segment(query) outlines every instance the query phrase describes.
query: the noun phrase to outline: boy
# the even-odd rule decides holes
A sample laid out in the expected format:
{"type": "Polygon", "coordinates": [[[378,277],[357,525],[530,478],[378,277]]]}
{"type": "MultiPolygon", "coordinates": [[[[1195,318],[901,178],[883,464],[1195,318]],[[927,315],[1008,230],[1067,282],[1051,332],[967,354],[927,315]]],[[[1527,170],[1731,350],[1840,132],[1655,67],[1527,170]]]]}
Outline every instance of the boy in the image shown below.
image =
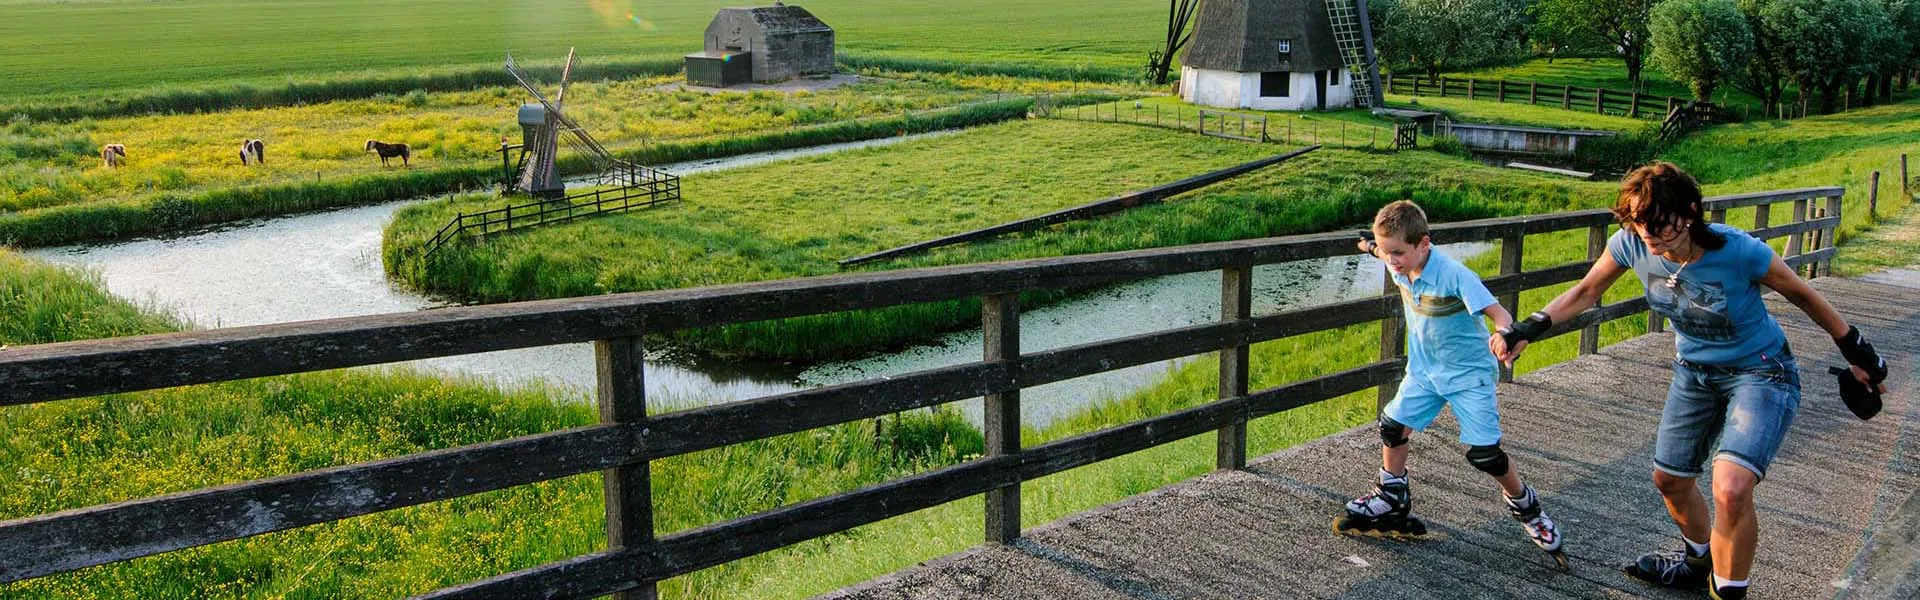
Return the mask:
{"type": "Polygon", "coordinates": [[[1362,239],[1360,249],[1384,261],[1400,291],[1407,328],[1408,364],[1396,397],[1380,411],[1379,428],[1383,442],[1382,465],[1376,490],[1346,504],[1346,513],[1335,521],[1335,530],[1424,535],[1425,524],[1410,514],[1411,501],[1406,464],[1410,428],[1418,432],[1431,423],[1443,406],[1450,405],[1459,423],[1460,441],[1469,446],[1465,454],[1469,464],[1497,480],[1509,513],[1523,524],[1530,539],[1565,568],[1561,537],[1555,523],[1545,514],[1532,488],[1522,483],[1508,456],[1500,448],[1501,433],[1494,394],[1498,363],[1489,348],[1490,333],[1480,318],[1483,313],[1501,330],[1513,324],[1510,313],[1499,305],[1474,272],[1432,247],[1425,213],[1411,201],[1395,201],[1379,210],[1372,225],[1373,240],[1362,239]]]}

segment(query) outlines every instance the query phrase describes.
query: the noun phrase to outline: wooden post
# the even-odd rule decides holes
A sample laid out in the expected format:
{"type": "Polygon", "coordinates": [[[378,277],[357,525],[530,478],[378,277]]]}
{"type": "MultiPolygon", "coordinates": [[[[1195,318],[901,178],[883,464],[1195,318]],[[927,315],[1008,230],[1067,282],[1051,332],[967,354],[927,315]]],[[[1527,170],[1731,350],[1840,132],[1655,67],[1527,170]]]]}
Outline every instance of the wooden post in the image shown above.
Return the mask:
{"type": "Polygon", "coordinates": [[[1538,105],[1538,82],[1529,82],[1529,105],[1538,105]]]}
{"type": "Polygon", "coordinates": [[[1869,223],[1877,221],[1877,203],[1880,174],[1878,171],[1873,171],[1870,176],[1869,199],[1869,223]]]}
{"type": "MultiPolygon", "coordinates": [[[[1839,221],[1843,220],[1842,195],[1837,194],[1827,198],[1826,208],[1823,212],[1823,216],[1831,216],[1836,218],[1836,223],[1824,231],[1823,238],[1823,248],[1837,248],[1838,236],[1840,225],[1839,221]]],[[[1827,258],[1820,261],[1821,275],[1832,276],[1832,261],[1837,252],[1827,258]]]]}
{"type": "Polygon", "coordinates": [[[1562,97],[1563,109],[1567,110],[1571,110],[1571,94],[1570,92],[1571,86],[1567,85],[1563,85],[1563,92],[1562,97]]]}
{"type": "MultiPolygon", "coordinates": [[[[983,359],[989,362],[1017,361],[1019,357],[1019,313],[1017,293],[984,296],[982,305],[983,359]]],[[[1021,432],[1019,390],[985,395],[984,400],[985,453],[989,457],[1010,455],[1020,452],[1021,432]]],[[[1009,543],[1019,538],[1020,530],[1020,484],[1016,483],[987,491],[985,495],[985,538],[987,542],[1009,543]]]]}
{"type": "MultiPolygon", "coordinates": [[[[1789,235],[1786,251],[1787,256],[1796,256],[1802,253],[1804,233],[1794,233],[1789,235]]],[[[1804,199],[1794,200],[1790,223],[1800,223],[1805,221],[1807,216],[1807,201],[1804,199]]]]}
{"type": "Polygon", "coordinates": [[[1440,80],[1440,89],[1439,96],[1444,98],[1447,94],[1448,80],[1443,77],[1440,80]]]}
{"type": "Polygon", "coordinates": [[[1506,102],[1506,89],[1507,85],[1505,80],[1496,80],[1497,89],[1497,93],[1496,97],[1499,102],[1506,102]]]}
{"type": "Polygon", "coordinates": [[[1629,117],[1638,118],[1639,114],[1638,107],[1640,99],[1640,94],[1636,89],[1630,93],[1629,117]]]}
{"type": "MultiPolygon", "coordinates": [[[[1235,265],[1222,270],[1221,317],[1222,322],[1244,321],[1251,318],[1251,265],[1235,265]]],[[[1218,398],[1225,399],[1243,397],[1248,393],[1249,379],[1249,345],[1221,349],[1219,356],[1219,373],[1218,398]]],[[[1222,470],[1243,468],[1246,463],[1246,425],[1243,412],[1237,419],[1217,431],[1216,468],[1222,470]]]]}
{"type": "MultiPolygon", "coordinates": [[[[601,424],[628,424],[647,421],[644,381],[644,353],[639,337],[621,337],[594,342],[597,379],[596,401],[601,424]]],[[[638,549],[651,550],[655,543],[652,518],[650,464],[644,462],[603,470],[604,516],[609,550],[638,549]]],[[[636,588],[613,595],[616,600],[652,600],[657,597],[656,582],[646,581],[636,588]]]]}
{"type": "Polygon", "coordinates": [[[1910,182],[1908,176],[1908,158],[1906,153],[1902,153],[1900,158],[1901,168],[1901,192],[1903,196],[1911,199],[1910,190],[1910,182]]]}
{"type": "Polygon", "coordinates": [[[1595,109],[1597,114],[1604,114],[1604,88],[1596,88],[1595,93],[1595,109]]]}
{"type": "MultiPolygon", "coordinates": [[[[1385,361],[1403,356],[1405,336],[1403,314],[1397,302],[1384,311],[1381,318],[1380,360],[1385,361]]],[[[1384,408],[1397,394],[1400,376],[1396,375],[1378,388],[1377,401],[1377,408],[1384,408]]],[[[1382,262],[1383,286],[1383,294],[1400,298],[1398,287],[1391,275],[1382,262]]]]}
{"type": "Polygon", "coordinates": [[[1476,100],[1476,94],[1477,80],[1471,78],[1467,80],[1468,86],[1468,100],[1476,100]]]}
{"type": "MultiPolygon", "coordinates": [[[[1525,237],[1521,234],[1502,238],[1501,244],[1500,275],[1506,275],[1521,272],[1525,237]]],[[[1520,293],[1515,291],[1500,295],[1497,301],[1512,312],[1517,314],[1520,293]]],[[[1499,382],[1512,382],[1512,370],[1503,364],[1500,367],[1499,382]]]]}
{"type": "Polygon", "coordinates": [[[1710,221],[1713,223],[1725,224],[1727,221],[1728,210],[1724,208],[1719,208],[1710,212],[1710,221]]]}
{"type": "Polygon", "coordinates": [[[1415,76],[1413,79],[1414,88],[1413,95],[1417,97],[1421,95],[1420,80],[1419,76],[1415,76]]]}
{"type": "MultiPolygon", "coordinates": [[[[1589,227],[1587,249],[1587,257],[1589,261],[1597,260],[1605,250],[1608,239],[1608,228],[1605,224],[1589,227]]],[[[1579,355],[1595,354],[1599,348],[1600,340],[1600,327],[1598,323],[1582,329],[1579,340],[1579,355]]],[[[1516,319],[1521,318],[1518,310],[1512,310],[1516,319]]]]}

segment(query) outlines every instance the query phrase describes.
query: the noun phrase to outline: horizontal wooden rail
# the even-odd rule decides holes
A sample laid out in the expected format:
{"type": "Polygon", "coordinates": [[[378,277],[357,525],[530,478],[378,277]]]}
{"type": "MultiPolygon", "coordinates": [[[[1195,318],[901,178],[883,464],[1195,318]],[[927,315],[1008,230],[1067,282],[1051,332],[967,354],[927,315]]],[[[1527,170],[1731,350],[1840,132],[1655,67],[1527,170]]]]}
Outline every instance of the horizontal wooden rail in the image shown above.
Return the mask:
{"type": "Polygon", "coordinates": [[[1677,105],[1694,105],[1710,114],[1725,118],[1725,111],[1715,105],[1686,98],[1600,88],[1526,81],[1467,79],[1444,77],[1432,80],[1418,74],[1396,73],[1385,77],[1390,92],[1407,95],[1453,97],[1516,103],[1556,105],[1566,109],[1619,114],[1637,118],[1660,118],[1677,105]]]}

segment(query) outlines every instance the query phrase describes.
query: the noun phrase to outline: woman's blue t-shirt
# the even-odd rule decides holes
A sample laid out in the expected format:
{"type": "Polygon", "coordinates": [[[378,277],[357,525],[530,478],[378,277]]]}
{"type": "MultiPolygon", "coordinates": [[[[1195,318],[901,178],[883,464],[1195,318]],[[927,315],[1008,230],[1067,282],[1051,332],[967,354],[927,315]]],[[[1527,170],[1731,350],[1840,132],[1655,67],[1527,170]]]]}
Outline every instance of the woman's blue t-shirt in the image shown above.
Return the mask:
{"type": "Polygon", "coordinates": [[[1785,341],[1784,331],[1766,310],[1758,281],[1764,277],[1776,256],[1772,248],[1742,230],[1721,224],[1710,224],[1710,230],[1725,237],[1727,244],[1720,249],[1708,251],[1685,267],[1649,252],[1640,237],[1624,229],[1613,234],[1607,248],[1614,261],[1637,272],[1652,310],[1669,319],[1675,332],[1678,357],[1694,363],[1735,367],[1754,366],[1780,354],[1785,341]]]}

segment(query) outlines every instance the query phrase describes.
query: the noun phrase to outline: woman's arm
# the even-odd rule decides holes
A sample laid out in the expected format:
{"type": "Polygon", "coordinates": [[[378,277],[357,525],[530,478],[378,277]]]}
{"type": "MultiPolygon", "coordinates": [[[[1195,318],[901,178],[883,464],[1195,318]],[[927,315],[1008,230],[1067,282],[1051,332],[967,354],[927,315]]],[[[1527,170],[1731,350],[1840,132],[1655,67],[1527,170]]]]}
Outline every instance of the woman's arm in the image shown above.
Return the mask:
{"type": "Polygon", "coordinates": [[[1542,334],[1555,322],[1562,322],[1573,318],[1583,311],[1597,304],[1605,293],[1626,270],[1607,253],[1602,253],[1587,274],[1577,283],[1551,301],[1543,308],[1507,331],[1491,336],[1489,340],[1490,350],[1504,362],[1510,363],[1516,360],[1529,341],[1542,334]]]}
{"type": "Polygon", "coordinates": [[[1780,258],[1776,256],[1759,283],[1777,292],[1800,309],[1816,324],[1831,336],[1850,364],[1850,369],[1857,380],[1873,389],[1885,392],[1884,385],[1876,385],[1875,378],[1884,379],[1886,367],[1876,351],[1852,328],[1829,302],[1803,280],[1780,258]]]}

